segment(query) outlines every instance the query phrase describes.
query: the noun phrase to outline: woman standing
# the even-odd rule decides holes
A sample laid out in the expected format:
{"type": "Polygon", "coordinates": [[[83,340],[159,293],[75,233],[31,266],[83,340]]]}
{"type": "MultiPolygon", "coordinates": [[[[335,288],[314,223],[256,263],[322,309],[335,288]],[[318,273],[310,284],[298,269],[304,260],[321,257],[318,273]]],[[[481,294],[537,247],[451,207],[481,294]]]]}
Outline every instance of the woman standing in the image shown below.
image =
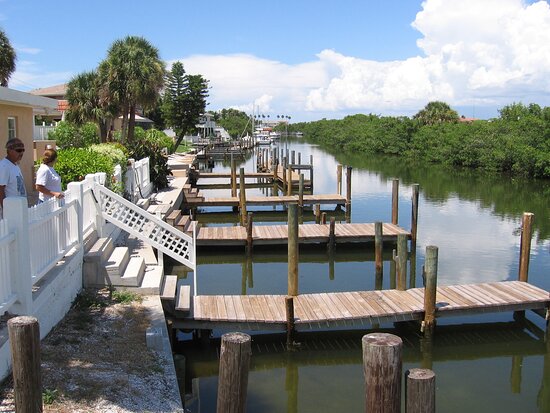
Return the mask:
{"type": "Polygon", "coordinates": [[[46,149],[43,155],[42,163],[39,168],[36,175],[36,188],[39,193],[39,198],[38,203],[41,203],[53,197],[54,197],[59,199],[65,197],[61,189],[61,179],[59,175],[55,170],[53,166],[57,159],[57,152],[53,149],[46,149]]]}

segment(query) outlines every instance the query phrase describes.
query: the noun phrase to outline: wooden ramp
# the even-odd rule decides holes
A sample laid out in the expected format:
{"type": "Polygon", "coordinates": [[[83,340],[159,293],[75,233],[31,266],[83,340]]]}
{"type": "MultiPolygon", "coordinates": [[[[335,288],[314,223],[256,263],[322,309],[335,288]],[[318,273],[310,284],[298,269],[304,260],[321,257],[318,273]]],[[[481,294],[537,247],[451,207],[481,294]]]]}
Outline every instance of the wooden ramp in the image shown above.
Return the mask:
{"type": "MultiPolygon", "coordinates": [[[[245,245],[247,241],[246,227],[234,226],[232,227],[200,227],[197,236],[197,246],[232,245],[245,245]]],[[[369,242],[373,242],[375,234],[375,223],[365,223],[351,224],[343,223],[335,225],[335,231],[336,243],[369,242]]],[[[252,245],[269,245],[286,244],[288,239],[288,225],[255,225],[252,230],[252,245]]],[[[300,224],[299,229],[299,244],[329,243],[330,224],[300,224]]],[[[410,232],[394,224],[383,223],[383,242],[396,242],[398,234],[404,234],[408,237],[412,236],[410,232]]]]}
{"type": "MultiPolygon", "coordinates": [[[[304,294],[294,297],[295,324],[297,329],[322,328],[341,325],[365,324],[417,320],[422,320],[424,305],[423,288],[414,288],[404,291],[392,290],[304,294]]],[[[515,281],[443,286],[437,287],[437,317],[510,311],[533,310],[547,309],[550,305],[550,296],[548,292],[525,282],[515,281]]],[[[252,330],[263,329],[284,329],[286,321],[285,310],[285,295],[213,295],[199,295],[194,297],[192,322],[198,322],[205,328],[222,328],[225,324],[252,330]]]]}
{"type": "MultiPolygon", "coordinates": [[[[279,205],[298,204],[299,200],[299,195],[292,195],[290,196],[254,196],[246,198],[246,206],[268,206],[279,205]]],[[[209,198],[201,198],[191,199],[186,202],[189,207],[205,207],[224,206],[239,207],[239,197],[211,197],[209,198]]],[[[318,195],[303,195],[303,201],[304,205],[324,204],[335,205],[346,205],[346,200],[345,196],[334,194],[320,194],[318,195]]]]}

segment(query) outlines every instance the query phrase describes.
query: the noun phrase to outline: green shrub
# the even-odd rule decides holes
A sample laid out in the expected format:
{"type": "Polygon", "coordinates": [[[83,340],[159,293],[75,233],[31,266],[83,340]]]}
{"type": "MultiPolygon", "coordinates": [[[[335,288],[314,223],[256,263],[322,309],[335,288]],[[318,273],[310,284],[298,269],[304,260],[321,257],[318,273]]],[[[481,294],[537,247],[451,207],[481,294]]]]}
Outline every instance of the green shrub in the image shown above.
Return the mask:
{"type": "Polygon", "coordinates": [[[146,131],[146,136],[147,140],[152,141],[159,142],[161,148],[166,147],[169,153],[173,153],[175,143],[173,139],[168,136],[163,132],[156,129],[150,129],[146,131]]]}
{"type": "Polygon", "coordinates": [[[80,127],[77,126],[69,122],[63,121],[58,123],[57,127],[48,133],[48,139],[55,140],[57,146],[63,149],[68,148],[83,148],[90,145],[99,143],[100,141],[97,125],[91,122],[87,123],[80,127]]]}
{"type": "Polygon", "coordinates": [[[106,186],[110,186],[112,177],[114,170],[115,162],[109,156],[93,151],[88,148],[71,148],[58,150],[58,156],[55,168],[61,177],[64,190],[69,182],[77,182],[81,180],[88,174],[99,172],[105,172],[107,175],[106,186]]]}

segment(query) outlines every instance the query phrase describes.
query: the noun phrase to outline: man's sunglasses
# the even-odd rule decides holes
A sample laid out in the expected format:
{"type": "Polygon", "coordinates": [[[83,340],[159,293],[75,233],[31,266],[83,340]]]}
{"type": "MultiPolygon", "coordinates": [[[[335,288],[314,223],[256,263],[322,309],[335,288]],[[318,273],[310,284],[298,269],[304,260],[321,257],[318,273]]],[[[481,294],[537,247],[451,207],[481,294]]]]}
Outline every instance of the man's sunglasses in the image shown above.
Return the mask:
{"type": "Polygon", "coordinates": [[[21,153],[25,152],[25,149],[23,148],[16,148],[18,149],[9,148],[19,153],[21,153]]]}

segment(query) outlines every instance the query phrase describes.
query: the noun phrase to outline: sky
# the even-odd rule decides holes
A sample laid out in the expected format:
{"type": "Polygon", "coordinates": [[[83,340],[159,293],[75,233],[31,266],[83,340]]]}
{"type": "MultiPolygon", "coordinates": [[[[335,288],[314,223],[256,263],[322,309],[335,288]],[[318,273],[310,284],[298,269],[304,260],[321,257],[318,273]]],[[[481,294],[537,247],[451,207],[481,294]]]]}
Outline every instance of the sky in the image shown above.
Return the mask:
{"type": "Polygon", "coordinates": [[[158,0],[154,2],[139,0],[58,0],[49,4],[36,0],[0,0],[0,25],[18,54],[17,67],[8,87],[23,91],[65,83],[77,74],[97,68],[113,42],[128,35],[142,36],[157,48],[168,70],[175,61],[181,60],[187,73],[200,74],[210,81],[208,110],[233,107],[251,113],[291,116],[292,122],[339,118],[358,113],[398,116],[412,116],[432,100],[443,100],[465,117],[488,118],[498,116],[498,109],[515,102],[550,106],[550,6],[547,0],[339,0],[244,0],[220,1],[158,0]]]}

